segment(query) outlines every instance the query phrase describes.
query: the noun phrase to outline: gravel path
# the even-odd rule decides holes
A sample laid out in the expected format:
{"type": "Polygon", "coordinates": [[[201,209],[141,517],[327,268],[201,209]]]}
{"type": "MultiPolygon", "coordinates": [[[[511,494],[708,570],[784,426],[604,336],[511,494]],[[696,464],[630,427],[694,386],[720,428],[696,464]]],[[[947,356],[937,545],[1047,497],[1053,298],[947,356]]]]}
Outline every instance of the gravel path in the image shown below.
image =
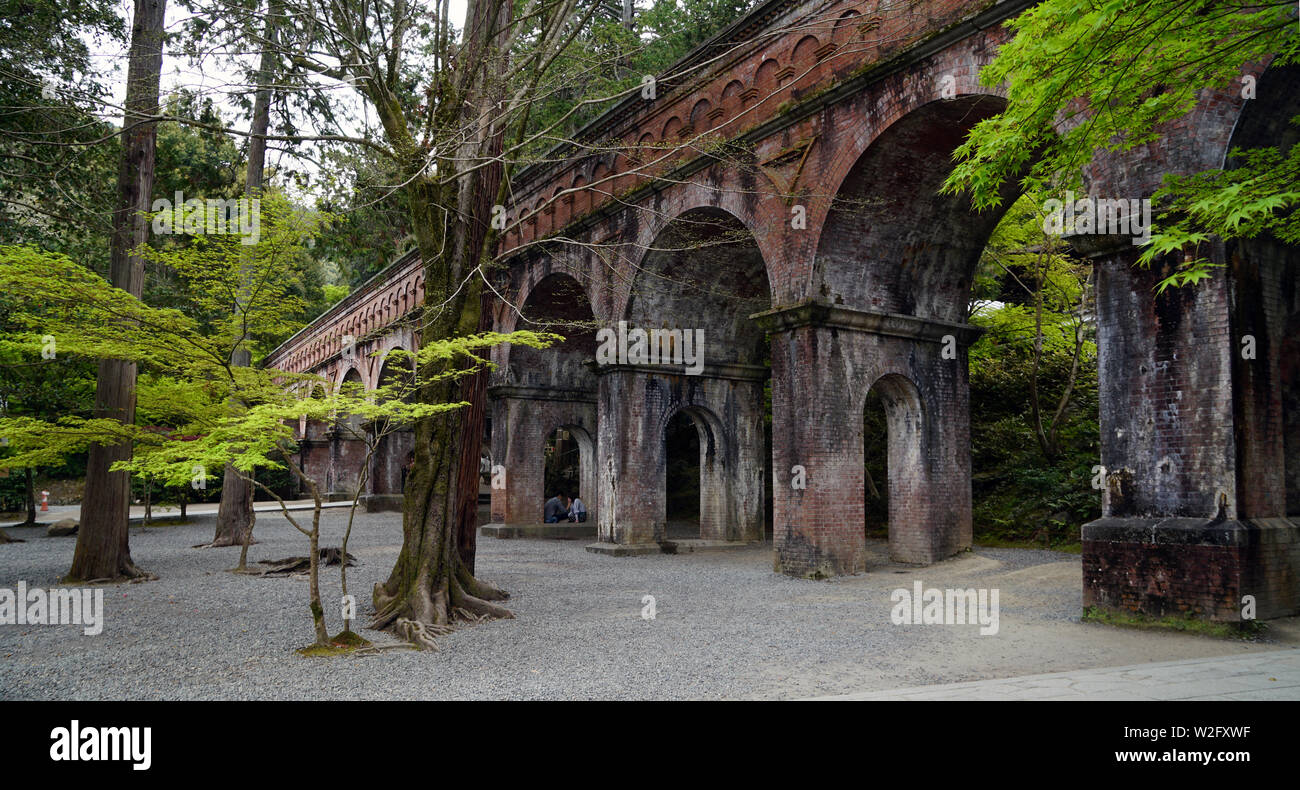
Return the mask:
{"type": "MultiPolygon", "coordinates": [[[[1279,646],[1080,624],[1079,557],[1046,551],[981,549],[925,569],[888,565],[882,544],[872,544],[879,562],[865,575],[819,582],[786,578],[771,572],[771,546],[711,553],[614,558],[586,553],[582,542],[479,539],[479,575],[508,589],[516,619],[469,627],[441,640],[440,652],[395,651],[369,656],[305,660],[292,651],[312,640],[304,578],[249,578],[224,572],[237,561],[238,549],[193,549],[213,534],[212,516],[184,526],[131,529],[132,554],[138,565],[162,577],[155,582],[106,587],[104,633],[86,637],[78,626],[0,625],[0,699],[593,699],[793,698],[1271,650],[1279,646]],[[927,587],[999,588],[1001,625],[998,635],[980,637],[977,626],[894,626],[889,593],[918,579],[927,587]],[[656,619],[642,619],[642,595],[656,597],[656,619]]],[[[0,587],[53,585],[69,566],[75,538],[47,538],[37,529],[10,529],[29,542],[0,546],[0,587]]],[[[362,614],[369,611],[370,588],[390,571],[401,543],[398,514],[360,514],[351,549],[361,563],[348,574],[362,614]]],[[[305,553],[305,540],[279,516],[260,515],[251,561],[305,553]]],[[[325,511],[323,546],[340,543],[346,511],[325,511]]],[[[338,601],[338,569],[324,572],[322,589],[327,601],[338,601]]],[[[332,632],[339,627],[337,604],[326,606],[332,632]]]]}

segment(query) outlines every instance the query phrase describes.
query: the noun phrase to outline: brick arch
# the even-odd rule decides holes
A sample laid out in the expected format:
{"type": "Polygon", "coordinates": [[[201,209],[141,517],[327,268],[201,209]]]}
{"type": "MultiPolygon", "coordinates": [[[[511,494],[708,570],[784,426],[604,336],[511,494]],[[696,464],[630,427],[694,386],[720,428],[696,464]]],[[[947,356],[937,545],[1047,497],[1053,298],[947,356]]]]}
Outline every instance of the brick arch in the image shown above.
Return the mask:
{"type": "Polygon", "coordinates": [[[583,216],[591,210],[591,196],[589,192],[586,188],[587,180],[585,176],[580,173],[575,178],[570,188],[573,190],[572,197],[572,213],[575,218],[583,216]]]}
{"type": "MultiPolygon", "coordinates": [[[[638,222],[636,236],[625,238],[622,257],[639,270],[656,239],[676,220],[689,212],[704,209],[720,210],[736,218],[754,239],[764,260],[768,285],[774,302],[780,302],[781,266],[784,229],[788,227],[789,209],[782,201],[771,196],[776,188],[765,178],[758,198],[733,191],[721,191],[700,183],[684,183],[654,206],[638,206],[638,216],[644,221],[638,222]]],[[[630,277],[614,286],[610,316],[625,316],[630,282],[630,277]]]]}
{"type": "Polygon", "coordinates": [[[539,215],[536,211],[537,207],[537,201],[533,200],[526,203],[524,208],[521,213],[520,222],[520,234],[522,243],[528,243],[540,238],[539,215]]]}
{"type": "Polygon", "coordinates": [[[635,276],[630,279],[621,302],[620,316],[634,326],[689,330],[704,329],[712,360],[753,364],[759,357],[763,334],[747,316],[771,307],[772,291],[767,275],[768,262],[751,228],[734,213],[714,205],[704,205],[663,215],[663,221],[654,223],[635,250],[640,253],[635,276]]]}
{"type": "Polygon", "coordinates": [[[543,235],[549,235],[559,229],[562,225],[560,213],[559,196],[563,190],[563,186],[557,184],[549,193],[542,204],[542,215],[546,230],[543,235]]]}
{"type": "MultiPolygon", "coordinates": [[[[552,256],[536,256],[522,267],[522,278],[517,287],[512,289],[514,295],[512,302],[517,307],[526,304],[542,281],[554,276],[564,276],[573,280],[582,291],[592,308],[593,317],[601,319],[596,303],[595,294],[589,276],[589,262],[580,254],[557,259],[552,256]]],[[[517,311],[506,306],[498,323],[497,331],[508,332],[521,328],[517,311]]]]}
{"type": "Polygon", "coordinates": [[[758,91],[759,99],[763,100],[776,93],[780,88],[776,76],[781,67],[777,60],[769,58],[761,63],[755,73],[754,86],[758,91]]]}
{"type": "Polygon", "coordinates": [[[608,182],[611,186],[611,192],[616,196],[629,190],[636,185],[637,176],[631,173],[630,156],[636,147],[632,144],[624,144],[614,156],[614,165],[612,171],[614,177],[608,182]]]}
{"type": "Polygon", "coordinates": [[[709,115],[712,110],[713,105],[708,98],[700,98],[693,106],[689,115],[689,124],[697,134],[707,131],[711,125],[709,115]]]}
{"type": "Polygon", "coordinates": [[[791,63],[796,69],[796,78],[804,71],[811,68],[817,62],[816,53],[822,44],[816,36],[810,34],[800,39],[792,50],[791,63]]]}
{"type": "MultiPolygon", "coordinates": [[[[399,339],[391,338],[385,343],[381,355],[373,359],[372,366],[374,373],[368,389],[376,389],[382,385],[387,374],[391,373],[392,366],[398,364],[396,357],[390,360],[390,356],[394,351],[403,352],[412,352],[412,349],[407,349],[399,339]]],[[[410,359],[401,364],[405,367],[409,367],[410,359]]]]}
{"type": "Polygon", "coordinates": [[[523,330],[548,331],[564,336],[564,341],[541,351],[525,346],[504,348],[494,359],[500,367],[505,381],[515,385],[554,387],[569,390],[595,390],[594,376],[582,366],[595,355],[595,309],[587,286],[582,283],[573,269],[556,266],[553,259],[546,258],[530,270],[529,279],[521,290],[516,309],[507,308],[501,331],[523,330]]]}
{"type": "Polygon", "coordinates": [[[723,422],[713,410],[706,406],[693,403],[674,403],[670,408],[666,409],[657,421],[657,435],[662,441],[669,425],[678,414],[686,414],[694,423],[699,434],[702,452],[707,444],[707,452],[719,458],[725,457],[727,453],[726,431],[723,422]]]}
{"type": "Polygon", "coordinates": [[[857,28],[861,21],[861,14],[855,9],[848,9],[836,19],[832,29],[831,36],[833,41],[840,44],[860,37],[857,28]]]}
{"type": "Polygon", "coordinates": [[[741,97],[745,90],[744,84],[739,79],[732,79],[723,89],[719,97],[718,104],[723,113],[723,121],[727,124],[725,128],[729,131],[739,118],[741,112],[744,108],[744,102],[741,97]]]}
{"type": "Polygon", "coordinates": [[[591,209],[597,208],[607,200],[609,194],[613,192],[613,181],[608,180],[610,170],[604,161],[597,161],[592,170],[590,185],[587,191],[589,198],[589,205],[591,209]]]}
{"type": "Polygon", "coordinates": [[[365,389],[373,389],[369,385],[366,374],[359,362],[355,360],[344,364],[341,364],[335,373],[332,384],[336,392],[348,379],[350,373],[355,372],[357,378],[365,389]]]}
{"type": "Polygon", "coordinates": [[[876,136],[835,188],[835,203],[826,214],[814,260],[819,289],[828,300],[864,309],[958,322],[964,321],[971,277],[987,238],[1018,193],[1018,184],[1008,184],[1001,208],[984,212],[972,211],[967,195],[938,196],[938,190],[952,167],[951,154],[975,123],[1000,111],[1006,103],[994,96],[968,96],[948,101],[931,102],[908,113],[876,136]],[[892,207],[886,212],[878,198],[887,198],[892,207]],[[908,206],[906,216],[898,216],[897,205],[908,206]]]}
{"type": "Polygon", "coordinates": [[[655,136],[647,130],[639,139],[637,144],[636,161],[643,164],[653,161],[657,152],[655,145],[655,136]]]}

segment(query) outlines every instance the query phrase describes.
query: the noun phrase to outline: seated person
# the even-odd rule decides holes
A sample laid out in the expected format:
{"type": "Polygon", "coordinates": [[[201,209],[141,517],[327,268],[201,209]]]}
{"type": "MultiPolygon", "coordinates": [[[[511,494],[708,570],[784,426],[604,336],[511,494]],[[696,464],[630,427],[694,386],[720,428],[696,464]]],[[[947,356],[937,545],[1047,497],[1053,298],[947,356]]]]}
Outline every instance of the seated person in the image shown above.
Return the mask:
{"type": "Polygon", "coordinates": [[[579,497],[576,496],[572,498],[568,512],[568,521],[576,523],[584,523],[587,519],[587,509],[585,505],[579,497]]]}
{"type": "Polygon", "coordinates": [[[558,523],[561,517],[567,513],[568,506],[567,502],[563,500],[561,494],[556,494],[546,502],[544,508],[544,523],[558,523]]]}

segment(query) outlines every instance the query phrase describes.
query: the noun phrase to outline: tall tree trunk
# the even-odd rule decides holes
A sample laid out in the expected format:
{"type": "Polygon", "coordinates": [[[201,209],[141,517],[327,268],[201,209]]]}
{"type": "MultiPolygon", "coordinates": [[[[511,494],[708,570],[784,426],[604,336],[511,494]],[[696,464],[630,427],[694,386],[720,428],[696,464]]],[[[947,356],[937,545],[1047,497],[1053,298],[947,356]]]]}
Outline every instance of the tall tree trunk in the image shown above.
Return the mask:
{"type": "MultiPolygon", "coordinates": [[[[129,253],[148,240],[148,221],[155,170],[156,124],[143,119],[159,113],[159,85],[166,0],[136,0],[128,70],[121,163],[118,182],[119,202],[113,218],[111,249],[111,283],[138,298],[142,294],[144,274],[143,260],[129,253]]],[[[113,463],[132,457],[130,442],[112,446],[91,446],[88,454],[86,488],[82,504],[82,515],[73,560],[65,582],[133,578],[147,575],[133,564],[128,545],[130,473],[109,471],[113,463]]],[[[94,416],[134,422],[136,364],[107,358],[99,361],[94,416]]]]}
{"type": "MultiPolygon", "coordinates": [[[[222,496],[220,501],[214,537],[209,547],[221,547],[243,545],[251,534],[255,521],[254,504],[255,485],[247,480],[228,462],[224,468],[222,496]]],[[[239,349],[231,360],[234,366],[246,366],[251,362],[247,351],[239,349]]]]}
{"type": "Polygon", "coordinates": [[[24,469],[25,475],[25,494],[27,509],[27,513],[25,525],[35,525],[37,516],[35,496],[34,471],[30,466],[24,469]]]}
{"type": "MultiPolygon", "coordinates": [[[[412,630],[444,629],[458,617],[512,617],[509,611],[490,602],[507,599],[507,593],[476,579],[462,555],[461,544],[472,541],[477,518],[478,474],[483,415],[484,381],[475,376],[461,381],[431,381],[421,389],[424,402],[452,402],[465,397],[472,405],[467,409],[419,420],[415,430],[415,458],[404,501],[403,546],[389,580],[374,587],[375,614],[371,628],[393,628],[410,639],[412,630]]],[[[498,0],[482,0],[468,5],[465,40],[458,52],[459,82],[453,99],[444,101],[445,127],[472,130],[454,156],[438,161],[438,183],[421,176],[408,185],[407,194],[425,273],[425,308],[421,336],[429,341],[471,334],[484,327],[483,285],[475,271],[483,261],[490,236],[488,219],[504,175],[500,165],[457,171],[457,163],[482,163],[500,149],[501,127],[481,124],[498,100],[499,74],[505,63],[489,37],[507,29],[512,4],[498,0]]],[[[401,119],[383,117],[386,96],[374,102],[392,137],[400,137],[401,119]]],[[[413,152],[407,164],[413,175],[424,171],[422,157],[413,152]]]]}
{"type": "MultiPolygon", "coordinates": [[[[454,524],[458,538],[458,549],[462,563],[470,574],[474,574],[479,510],[480,465],[486,406],[487,370],[481,370],[461,381],[459,398],[470,405],[461,411],[462,431],[459,474],[458,479],[459,503],[454,524]]],[[[492,330],[492,319],[490,307],[491,292],[484,288],[480,301],[477,333],[492,330]]],[[[500,165],[493,165],[485,175],[488,179],[501,177],[492,171],[499,170],[500,165]]],[[[476,249],[484,246],[486,239],[476,238],[471,240],[476,249]]],[[[480,216],[487,216],[488,206],[480,216]]]]}
{"type": "MultiPolygon", "coordinates": [[[[267,133],[269,126],[269,108],[271,97],[271,84],[274,77],[278,17],[281,12],[279,0],[269,0],[265,22],[265,42],[261,53],[249,141],[248,162],[246,172],[246,193],[249,200],[260,197],[263,184],[267,133]]],[[[210,546],[244,545],[246,536],[253,530],[255,522],[254,499],[254,484],[238,473],[232,465],[227,463],[224,470],[222,494],[214,538],[210,546]]],[[[231,359],[234,366],[247,366],[252,363],[249,353],[241,347],[231,359]]]]}

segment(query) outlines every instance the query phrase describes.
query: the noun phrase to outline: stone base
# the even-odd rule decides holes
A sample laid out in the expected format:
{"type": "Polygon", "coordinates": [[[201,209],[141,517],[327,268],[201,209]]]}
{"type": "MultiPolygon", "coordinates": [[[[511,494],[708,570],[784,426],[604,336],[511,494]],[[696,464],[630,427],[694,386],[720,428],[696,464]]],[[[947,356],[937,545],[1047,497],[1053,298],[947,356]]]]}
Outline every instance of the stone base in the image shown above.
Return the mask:
{"type": "Polygon", "coordinates": [[[1300,614],[1300,519],[1290,518],[1218,521],[1190,518],[1103,518],[1082,526],[1083,605],[1156,616],[1190,616],[1211,621],[1242,622],[1243,596],[1255,596],[1255,619],[1267,619],[1300,614]]]}
{"type": "Polygon", "coordinates": [[[722,551],[749,547],[750,546],[759,545],[759,541],[734,541],[699,539],[682,539],[678,540],[665,540],[660,545],[662,552],[668,554],[680,554],[711,551],[722,551]]]}
{"type": "Polygon", "coordinates": [[[367,512],[402,512],[404,508],[404,495],[398,494],[373,494],[361,497],[361,504],[367,512]]]}
{"type": "Polygon", "coordinates": [[[595,523],[515,524],[494,523],[480,526],[480,536],[504,539],[512,539],[519,538],[573,540],[594,538],[598,534],[595,523]]]}
{"type": "Polygon", "coordinates": [[[658,543],[638,544],[622,544],[599,542],[585,546],[587,552],[617,557],[638,556],[661,553],[662,549],[658,543]]]}

